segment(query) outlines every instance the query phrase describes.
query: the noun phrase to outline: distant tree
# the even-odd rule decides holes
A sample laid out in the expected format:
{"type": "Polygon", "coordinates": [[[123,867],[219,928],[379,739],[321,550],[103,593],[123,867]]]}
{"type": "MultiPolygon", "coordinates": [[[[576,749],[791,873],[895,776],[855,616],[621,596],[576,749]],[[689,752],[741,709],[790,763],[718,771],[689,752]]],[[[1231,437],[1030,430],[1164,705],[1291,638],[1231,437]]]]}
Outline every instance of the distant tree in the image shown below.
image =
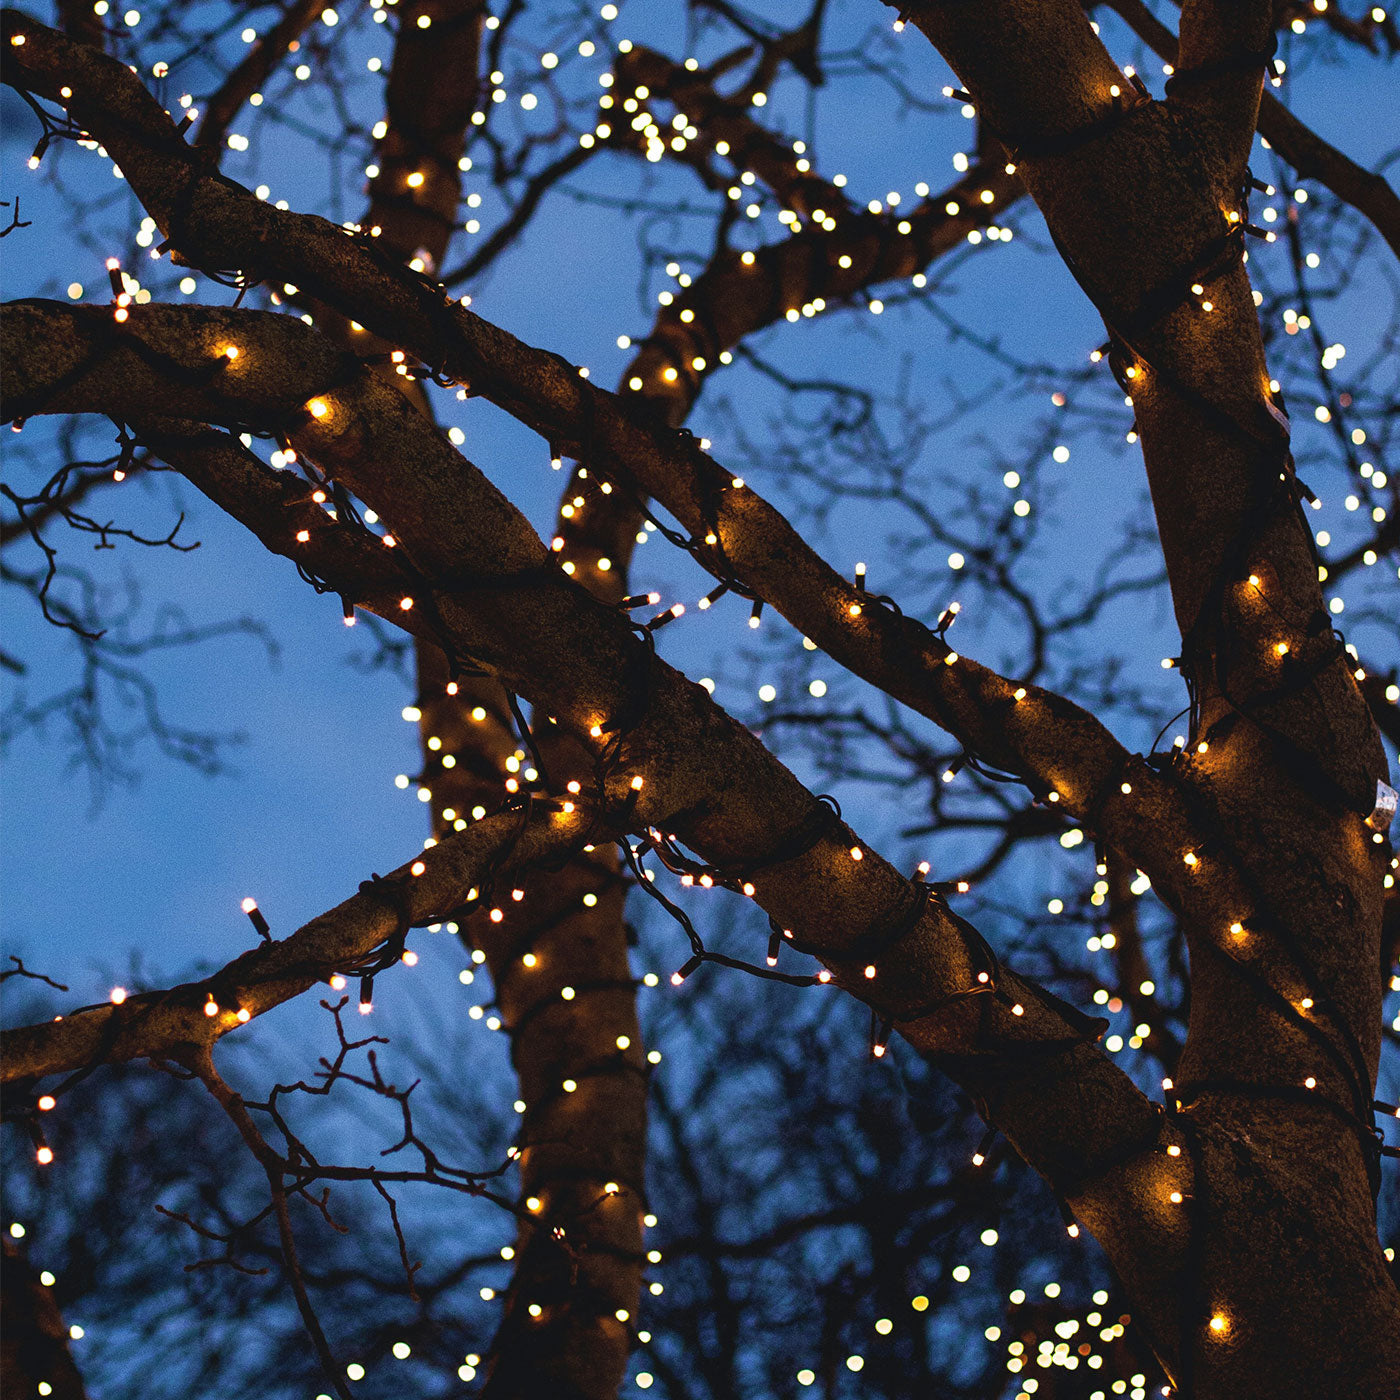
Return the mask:
{"type": "MultiPolygon", "coordinates": [[[[36,1154],[16,1197],[67,1253],[93,1219],[102,1248],[69,1258],[57,1299],[90,1299],[152,1354],[171,1354],[167,1309],[220,1311],[161,1385],[229,1387],[251,1365],[289,1393],[311,1383],[307,1360],[286,1361],[290,1295],[326,1380],[341,1396],[390,1355],[426,1394],[609,1398],[627,1378],[672,1397],[820,1393],[1099,1396],[1165,1386],[1195,1398],[1397,1394],[1400,1300],[1377,1222],[1384,1163],[1381,1006],[1398,939],[1386,750],[1397,737],[1394,604],[1370,580],[1396,545],[1394,321],[1371,313],[1361,354],[1323,335],[1322,321],[1356,316],[1352,276],[1393,287],[1400,205],[1389,186],[1313,133],[1272,95],[1278,31],[1325,58],[1400,45],[1385,13],[1187,0],[1177,36],[1136,0],[1086,10],[1068,0],[909,5],[890,32],[874,9],[769,18],[710,0],[668,18],[668,44],[632,44],[580,9],[448,0],[115,14],[61,4],[58,27],[6,10],[3,75],[38,123],[37,159],[70,138],[110,161],[147,213],[134,242],[155,255],[149,287],[113,257],[109,306],[29,297],[4,309],[5,422],[36,423],[4,491],[3,579],[74,638],[80,682],[10,709],[12,733],[61,717],[97,774],[118,769],[140,736],[213,769],[218,739],[166,720],[144,657],[255,622],[103,630],[113,603],[52,541],[65,524],[105,545],[183,546],[183,536],[114,523],[115,481],[172,471],[377,631],[382,658],[412,657],[431,847],[284,939],[270,937],[216,971],[4,1032],[6,1107],[36,1154]],[[567,279],[559,248],[528,237],[544,211],[566,200],[611,210],[660,306],[613,392],[467,308],[485,278],[567,279]],[[355,1026],[423,926],[457,935],[493,984],[490,1025],[508,1033],[515,1086],[492,1081],[451,1034],[397,1048],[431,1072],[423,1099],[355,1026]],[[837,81],[927,134],[949,104],[978,123],[951,187],[861,201],[771,114],[821,103],[837,81]],[[1105,323],[1087,370],[1028,362],[997,327],[958,315],[950,279],[980,251],[1043,232],[1105,323]],[[732,667],[778,678],[739,719],[661,654],[686,608],[632,582],[637,544],[665,540],[707,608],[736,593],[759,635],[732,667]],[[977,422],[978,401],[919,333],[897,352],[788,348],[777,331],[908,304],[1001,374],[1017,423],[931,471],[926,448],[977,422]],[[1144,458],[1151,507],[1081,523],[1068,587],[1037,556],[1070,436],[1123,440],[1144,458]],[[459,451],[476,399],[505,412],[574,464],[550,541],[459,451]],[[329,983],[334,1053],[257,1097],[211,1053],[225,1033],[329,983]],[[249,150],[326,171],[327,219],[253,192],[219,168],[249,150]],[[173,1278],[171,1246],[111,1204],[139,1197],[174,1213],[220,1267],[173,1278]],[[1182,731],[1144,667],[1150,600],[1170,589],[1182,731]],[[811,543],[864,514],[897,534],[850,582],[811,543]],[[955,651],[949,572],[1006,654],[998,669],[955,651]],[[639,970],[667,955],[668,915],[688,940],[666,1008],[638,1019],[639,970]],[[1351,497],[1336,551],[1310,528],[1300,465],[1351,497]],[[1109,55],[1107,36],[1157,52],[1170,75],[1162,100],[1109,55]],[[395,32],[381,119],[358,75],[378,23],[395,32]],[[710,377],[734,365],[733,391],[710,412],[719,450],[684,427],[710,377]],[[877,824],[877,842],[780,762],[778,749],[877,824]],[[511,1216],[512,1242],[480,1249],[489,1204],[511,1216]],[[185,1094],[121,1068],[139,1059],[193,1082],[185,1094]],[[1016,1238],[973,1283],[962,1254],[1016,1238]],[[1296,449],[1285,395],[1316,407],[1296,449]],[[923,34],[957,76],[939,98],[923,34]],[[389,1157],[368,1155],[364,1124],[389,1128],[389,1157]],[[344,173],[369,155],[366,210],[344,173]],[[208,96],[173,97],[187,69],[208,96]],[[768,641],[765,606],[794,629],[768,641]],[[785,494],[800,530],[758,488],[785,494]]],[[[80,180],[61,185],[94,248],[115,235],[101,200],[80,180]]],[[[148,1381],[114,1358],[104,1368],[112,1395],[148,1381]]],[[[1028,298],[1054,274],[1050,253],[1023,275],[1028,298]]],[[[56,1300],[25,1283],[37,1320],[56,1300]]]]}

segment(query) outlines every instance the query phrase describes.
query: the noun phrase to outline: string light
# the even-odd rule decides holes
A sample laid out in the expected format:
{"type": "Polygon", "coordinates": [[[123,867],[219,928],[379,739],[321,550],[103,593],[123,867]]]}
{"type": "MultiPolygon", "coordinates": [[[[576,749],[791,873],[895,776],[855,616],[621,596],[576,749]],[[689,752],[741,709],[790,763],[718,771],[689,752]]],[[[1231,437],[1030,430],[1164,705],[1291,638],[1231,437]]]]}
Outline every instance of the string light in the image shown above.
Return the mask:
{"type": "MultiPolygon", "coordinates": [[[[313,419],[323,419],[330,410],[322,399],[314,399],[306,406],[313,419]]],[[[684,611],[683,606],[678,604],[675,608],[655,619],[653,625],[661,626],[672,617],[679,617],[684,611]]],[[[408,175],[406,182],[410,188],[418,188],[425,182],[423,172],[414,172],[408,175]]],[[[971,95],[948,87],[944,93],[971,106],[971,95]]],[[[681,971],[673,976],[673,982],[678,984],[699,959],[692,958],[681,971]]],[[[752,268],[755,261],[754,254],[746,251],[741,258],[741,265],[752,268]]],[[[856,585],[859,590],[864,591],[864,565],[858,565],[856,585]]],[[[1224,1326],[1223,1318],[1217,1317],[1211,1319],[1211,1329],[1218,1332],[1223,1330],[1224,1326]],[[1217,1327],[1217,1321],[1222,1325],[1217,1327]]],[[[749,625],[757,626],[761,603],[755,603],[749,625]]],[[[848,614],[852,617],[861,616],[861,604],[848,604],[848,614]]],[[[589,731],[591,736],[596,739],[602,737],[603,731],[600,725],[594,724],[589,731]]],[[[630,788],[633,793],[640,791],[642,784],[641,776],[637,776],[631,782],[630,788]]],[[[610,19],[616,16],[616,8],[610,5],[604,8],[604,19],[610,19]]],[[[211,1015],[217,1014],[218,1006],[211,997],[210,1001],[206,1006],[207,1013],[211,1015]],[[210,1005],[214,1006],[214,1012],[207,1011],[210,1005]]],[[[527,1207],[532,1210],[537,1210],[541,1207],[538,1198],[532,1197],[527,1201],[527,1207]]],[[[858,847],[854,847],[849,850],[853,860],[858,861],[862,859],[862,850],[858,847]]],[[[1015,698],[1018,702],[1026,699],[1027,691],[1023,686],[1015,691],[1015,698]]],[[[310,536],[308,531],[303,530],[296,535],[298,542],[305,543],[309,541],[310,536]]],[[[675,368],[669,368],[664,371],[665,377],[673,383],[677,377],[675,368]]],[[[1193,851],[1184,858],[1188,866],[1193,866],[1198,862],[1193,851]]],[[[528,953],[522,959],[526,966],[534,966],[534,953],[528,953]]],[[[1122,90],[1118,84],[1114,84],[1109,91],[1114,98],[1121,96],[1122,90]]],[[[1138,372],[1138,366],[1128,366],[1126,373],[1128,378],[1135,378],[1138,372]]],[[[230,362],[237,357],[237,350],[231,346],[225,353],[230,362]]],[[[599,569],[605,572],[611,567],[605,556],[599,562],[599,569]]],[[[362,1011],[366,1011],[368,999],[365,988],[362,983],[362,1011]]],[[[875,973],[875,964],[866,965],[866,977],[874,978],[875,973]]],[[[1232,222],[1239,222],[1240,216],[1236,211],[1228,211],[1228,219],[1232,222]]],[[[698,371],[704,368],[702,360],[697,357],[690,362],[698,371]]],[[[1250,575],[1249,584],[1257,589],[1261,586],[1256,575],[1250,575]]],[[[745,894],[752,895],[754,891],[752,884],[746,882],[742,887],[745,894]]],[[[1280,656],[1287,655],[1287,645],[1279,642],[1277,650],[1280,656]]],[[[1129,784],[1123,782],[1120,789],[1125,796],[1133,791],[1129,784]]],[[[757,94],[754,99],[755,105],[761,105],[766,99],[765,94],[757,94]]],[[[429,16],[420,16],[417,22],[420,27],[426,28],[429,16]]],[[[1012,1009],[1014,1015],[1022,1015],[1024,1009],[1018,1002],[1012,1009]]],[[[266,932],[266,923],[259,923],[260,915],[254,921],[260,932],[266,932]]],[[[990,203],[991,191],[982,191],[981,201],[990,203]]],[[[384,536],[384,544],[391,549],[395,545],[392,537],[384,536]]],[[[21,45],[24,41],[23,34],[12,37],[12,43],[21,45]]],[[[422,862],[417,862],[413,869],[413,874],[421,874],[423,867],[422,862]]],[[[956,653],[950,653],[946,659],[948,665],[952,665],[957,659],[956,653]]],[[[883,1041],[877,1041],[876,1055],[882,1054],[884,1049],[883,1041]]],[[[412,599],[405,598],[400,606],[406,609],[412,606],[412,599]]],[[[118,319],[125,319],[125,307],[117,307],[118,319]]],[[[1231,926],[1231,931],[1237,935],[1243,932],[1238,923],[1231,926]]],[[[1059,793],[1051,792],[1048,799],[1052,803],[1059,800],[1059,793]]],[[[705,537],[711,545],[717,543],[716,536],[712,533],[705,537]]],[[[537,1304],[531,1304],[530,1313],[537,1316],[540,1310],[537,1304]]],[[[843,256],[840,264],[844,267],[850,266],[850,257],[843,256]]],[[[1194,285],[1192,290],[1199,296],[1204,288],[1200,285],[1194,285]]],[[[625,1048],[626,1037],[619,1037],[617,1043],[620,1048],[625,1048]]],[[[732,484],[736,490],[744,484],[736,477],[732,484]]],[[[891,194],[888,201],[892,206],[898,202],[896,196],[891,194]]],[[[896,21],[895,28],[901,30],[905,24],[901,19],[896,21]]],[[[873,301],[870,308],[877,312],[881,304],[873,301]]],[[[829,974],[824,971],[819,976],[820,981],[829,979],[829,974]]],[[[1197,751],[1202,754],[1206,752],[1206,745],[1202,742],[1197,751]]],[[[627,1320],[625,1310],[617,1314],[619,1320],[627,1320]]],[[[702,611],[709,605],[707,600],[702,600],[699,606],[702,611]]],[[[974,1157],[974,1162],[980,1165],[983,1157],[979,1154],[974,1157]]],[[[1078,1226],[1070,1225],[1070,1234],[1077,1234],[1078,1226]]],[[[1212,310],[1211,303],[1207,302],[1203,304],[1204,311],[1212,310]]],[[[848,1360],[847,1364],[852,1371],[860,1369],[848,1360]]],[[[565,988],[561,995],[565,1000],[569,999],[566,993],[572,989],[565,988]]],[[[1180,1201],[1180,1194],[1174,1192],[1171,1197],[1175,1201],[1180,1201]]],[[[769,960],[770,965],[776,964],[776,952],[769,960]]],[[[1175,1156],[1179,1149],[1170,1148],[1167,1150],[1175,1156]]],[[[571,571],[574,566],[570,561],[564,566],[571,571]]],[[[577,793],[577,784],[570,784],[570,789],[577,793]]],[[[850,1360],[864,1362],[859,1356],[853,1356],[850,1360]]],[[[347,610],[346,622],[354,621],[347,610]]],[[[1014,169],[1014,165],[1007,165],[1008,174],[1014,169]]],[[[1305,1006],[1311,1006],[1311,998],[1304,1001],[1305,1006]]],[[[112,998],[115,1003],[120,1000],[114,993],[112,998]]],[[[781,945],[776,942],[770,946],[775,949],[781,945]]],[[[382,14],[376,14],[375,19],[383,19],[382,14]]],[[[650,600],[653,604],[660,599],[653,597],[650,600]]],[[[926,874],[928,868],[926,864],[921,869],[926,874]]],[[[496,917],[499,911],[492,911],[492,918],[496,917]]],[[[479,717],[473,712],[473,718],[484,718],[484,714],[479,717]]],[[[1307,1083],[1310,1088],[1314,1082],[1310,1079],[1307,1083]]],[[[247,1012],[239,1012],[240,1016],[246,1016],[247,1012]]],[[[572,810],[572,804],[567,804],[568,810],[572,810]]],[[[488,19],[488,29],[493,27],[488,19]]],[[[918,1310],[918,1300],[913,1304],[918,1310]]],[[[950,204],[950,212],[956,212],[950,204]]],[[[334,20],[325,20],[328,25],[334,20]]],[[[483,1296],[490,1291],[484,1289],[483,1296]]],[[[448,689],[452,691],[454,687],[450,685],[448,689]]],[[[400,353],[396,358],[403,359],[400,353]]],[[[984,981],[986,975],[980,974],[984,981]]],[[[493,82],[498,75],[493,75],[493,82]]],[[[244,908],[249,908],[246,901],[244,908]]],[[[395,1350],[397,1356],[397,1345],[407,1345],[397,1344],[395,1350]]],[[[326,14],[334,14],[330,10],[326,14]]],[[[927,1306],[926,1298],[923,1305],[927,1306]]],[[[543,64],[548,67],[553,65],[543,64]]]]}

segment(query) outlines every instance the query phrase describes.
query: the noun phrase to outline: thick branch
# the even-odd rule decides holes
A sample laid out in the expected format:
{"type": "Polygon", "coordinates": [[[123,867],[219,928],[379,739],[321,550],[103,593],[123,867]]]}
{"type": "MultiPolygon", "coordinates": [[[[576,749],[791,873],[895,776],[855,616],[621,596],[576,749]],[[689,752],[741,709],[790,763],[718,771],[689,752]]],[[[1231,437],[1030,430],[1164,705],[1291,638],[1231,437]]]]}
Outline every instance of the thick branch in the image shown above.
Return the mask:
{"type": "MultiPolygon", "coordinates": [[[[1259,101],[1258,131],[1301,178],[1317,181],[1369,219],[1400,258],[1400,198],[1382,175],[1365,169],[1311,130],[1281,102],[1266,90],[1259,101]]],[[[1174,65],[1177,60],[1177,39],[1141,0],[1108,0],[1109,5],[1163,60],[1174,65]]]]}
{"type": "Polygon", "coordinates": [[[1025,191],[1005,162],[980,162],[946,190],[930,196],[910,212],[845,213],[831,231],[815,225],[783,241],[743,254],[726,248],[717,253],[700,276],[659,313],[651,331],[622,378],[622,387],[662,405],[671,426],[679,426],[721,355],[755,333],[819,302],[828,310],[867,294],[882,283],[907,279],[963,243],[970,231],[994,223],[1025,191]]]}
{"type": "MultiPolygon", "coordinates": [[[[623,1377],[635,1329],[620,1318],[636,1315],[642,1276],[646,1078],[618,894],[607,889],[616,854],[609,845],[541,878],[522,880],[522,900],[501,898],[493,919],[473,919],[469,933],[486,957],[501,1014],[514,1031],[511,1041],[521,1100],[527,1104],[518,1163],[521,1196],[545,1203],[541,1213],[522,1212],[512,1277],[500,1325],[491,1346],[486,1395],[548,1392],[574,1400],[612,1400],[623,1377]],[[598,1207],[608,1182],[627,1184],[625,1194],[598,1207]],[[597,887],[609,895],[590,908],[582,900],[597,887]],[[557,1091],[566,1078],[580,1085],[572,1096],[557,1091]],[[586,993],[565,999],[561,989],[583,985],[586,993]],[[619,1035],[634,1048],[626,1056],[616,1049],[619,1035]]],[[[427,13],[432,26],[400,24],[387,91],[386,129],[376,148],[378,169],[363,226],[376,231],[380,249],[431,271],[441,267],[455,222],[460,186],[458,161],[478,95],[479,41],[485,10],[479,0],[439,0],[427,13]]],[[[488,677],[461,678],[449,694],[440,637],[420,636],[417,647],[424,777],[434,785],[434,833],[442,838],[474,810],[495,808],[503,794],[501,762],[515,744],[495,716],[509,716],[501,685],[488,677]],[[467,716],[486,711],[492,722],[474,724],[467,716]]],[[[546,189],[589,155],[578,147],[534,179],[514,213],[472,260],[486,260],[520,232],[546,189]]],[[[393,349],[356,328],[348,316],[318,311],[358,351],[393,349]]],[[[421,384],[389,377],[429,419],[432,411],[421,384]]]]}
{"type": "MultiPolygon", "coordinates": [[[[1200,1140],[1194,1229],[1213,1251],[1196,1264],[1185,1309],[1157,1348],[1176,1379],[1203,1395],[1367,1395],[1395,1365],[1400,1307],[1373,1233],[1370,1099],[1379,1042],[1381,849],[1364,823],[1386,763],[1361,695],[1322,605],[1312,541],[1293,480],[1287,420],[1273,398],[1242,252],[1243,107],[1238,91],[1204,113],[1191,84],[1162,103],[1114,98],[1122,79],[1075,0],[992,0],[980,6],[921,4],[914,15],[1003,140],[1022,154],[1017,164],[1068,266],[1105,319],[1139,433],[1199,718],[1181,780],[1211,836],[1186,856],[1200,893],[1183,920],[1192,956],[1191,1023],[1177,1084],[1200,1140]],[[1288,1267],[1245,1268],[1263,1198],[1314,1202],[1270,1223],[1280,1238],[1326,1238],[1304,1275],[1288,1267]],[[1373,1340],[1346,1349],[1350,1371],[1301,1367],[1285,1342],[1309,1328],[1354,1329],[1373,1340]],[[1208,1310],[1229,1297],[1255,1333],[1223,1347],[1208,1310]],[[1320,1275],[1350,1286],[1317,1286],[1320,1275]]],[[[1230,22],[1192,39],[1203,54],[1222,53],[1254,83],[1264,59],[1243,47],[1230,22]]]]}
{"type": "Polygon", "coordinates": [[[378,227],[387,247],[405,261],[419,256],[430,273],[441,266],[456,219],[460,190],[459,160],[479,93],[480,35],[486,8],[481,0],[432,0],[415,6],[414,23],[400,23],[386,93],[386,129],[375,150],[379,172],[370,186],[371,204],[364,226],[378,227]],[[420,14],[433,22],[425,28],[416,23],[420,14]]]}
{"type": "Polygon", "coordinates": [[[1265,66],[1275,47],[1272,4],[1263,0],[1183,0],[1179,57],[1169,88],[1193,114],[1196,139],[1216,146],[1215,158],[1226,165],[1247,163],[1257,119],[1265,66]]]}
{"type": "Polygon", "coordinates": [[[7,1236],[3,1241],[3,1260],[0,1265],[6,1331],[0,1345],[0,1381],[11,1395],[47,1395],[56,1400],[86,1400],[87,1392],[70,1349],[68,1331],[50,1285],[46,1286],[18,1244],[7,1236]]]}

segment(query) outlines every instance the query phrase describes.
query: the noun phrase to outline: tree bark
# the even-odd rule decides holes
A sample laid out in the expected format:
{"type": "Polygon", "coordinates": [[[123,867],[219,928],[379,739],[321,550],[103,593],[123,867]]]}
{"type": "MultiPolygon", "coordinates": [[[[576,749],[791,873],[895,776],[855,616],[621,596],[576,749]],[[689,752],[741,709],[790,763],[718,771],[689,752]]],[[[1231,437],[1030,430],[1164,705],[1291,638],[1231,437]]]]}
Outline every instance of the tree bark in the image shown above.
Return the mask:
{"type": "Polygon", "coordinates": [[[1191,956],[1191,1022],[1174,1090],[1190,1140],[1189,1238],[1178,1319],[1157,1347],[1180,1386],[1199,1397],[1395,1395],[1400,1384],[1400,1301],[1376,1238],[1374,1195],[1378,1162],[1369,1113],[1379,1051],[1381,886],[1389,851],[1364,824],[1387,763],[1363,696],[1324,611],[1313,544],[1293,478],[1287,418],[1269,381],[1238,231],[1245,222],[1246,164],[1272,32],[1269,6],[1185,5],[1178,71],[1166,101],[1137,100],[1075,3],[918,6],[913,18],[945,56],[1009,151],[1068,265],[1103,316],[1136,417],[1182,639],[1182,666],[1195,691],[1192,735],[1178,779],[1209,839],[1179,853],[1201,890],[1183,920],[1191,956]]]}

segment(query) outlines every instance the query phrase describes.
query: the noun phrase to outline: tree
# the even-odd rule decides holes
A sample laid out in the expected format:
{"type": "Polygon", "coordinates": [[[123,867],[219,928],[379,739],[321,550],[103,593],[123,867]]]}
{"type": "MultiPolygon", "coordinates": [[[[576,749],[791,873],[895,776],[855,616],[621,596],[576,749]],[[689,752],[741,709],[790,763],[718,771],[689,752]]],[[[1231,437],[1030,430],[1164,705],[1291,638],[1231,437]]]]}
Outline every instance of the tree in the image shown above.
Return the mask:
{"type": "MultiPolygon", "coordinates": [[[[1394,371],[1381,354],[1341,384],[1314,310],[1290,309],[1285,336],[1311,331],[1305,385],[1330,433],[1325,465],[1375,501],[1345,556],[1320,565],[1264,328],[1278,326],[1245,267],[1251,178],[1256,129],[1281,165],[1331,192],[1323,229],[1400,251],[1400,209],[1389,187],[1322,140],[1264,90],[1280,25],[1307,32],[1309,11],[1187,2],[1177,40],[1131,0],[1110,9],[1173,69],[1163,100],[1117,64],[1083,8],[1066,0],[911,6],[896,23],[901,50],[928,40],[957,75],[945,95],[978,119],[978,149],[949,190],[859,205],[761,117],[784,81],[813,92],[842,64],[927,109],[929,72],[866,45],[830,52],[821,3],[788,31],[717,3],[695,8],[706,65],[658,47],[585,38],[579,52],[607,59],[599,114],[543,43],[584,32],[580,15],[489,15],[476,0],[400,5],[383,121],[374,127],[368,213],[348,226],[266,201],[220,171],[221,152],[248,147],[233,125],[297,52],[316,55],[334,99],[356,30],[322,7],[288,4],[205,102],[194,142],[142,79],[156,56],[63,6],[59,29],[7,10],[4,73],[53,141],[96,143],[146,209],[154,253],[240,293],[234,306],[158,301],[113,263],[113,306],[12,301],[3,323],[7,421],[94,414],[119,424],[118,456],[95,469],[69,460],[36,491],[5,487],[15,541],[41,550],[39,571],[13,578],[74,634],[90,673],[114,662],[95,616],[59,600],[49,528],[63,520],[107,543],[121,532],[86,510],[100,479],[169,467],[323,592],[412,636],[434,845],[286,938],[262,942],[212,975],[5,1032],[5,1082],[46,1166],[48,1117],[96,1065],[152,1058],[203,1084],[262,1171],[278,1258],[328,1375],[350,1393],[297,1252],[295,1211],[328,1210],[325,1183],[424,1184],[495,1201],[518,1220],[511,1280],[484,1368],[488,1395],[612,1395],[636,1343],[645,1256],[647,1068],[622,903],[633,884],[683,924],[692,950],[673,982],[711,962],[779,983],[838,989],[871,1009],[876,1059],[894,1034],[954,1082],[1102,1249],[1174,1391],[1198,1397],[1392,1394],[1400,1367],[1400,1303],[1377,1232],[1379,1012],[1395,938],[1386,756],[1376,718],[1395,739],[1395,702],[1342,640],[1322,592],[1395,548],[1395,490],[1384,469],[1394,371]],[[1032,490],[1009,507],[970,488],[955,526],[916,492],[907,465],[924,424],[906,397],[771,362],[749,344],[763,328],[874,299],[1002,232],[1026,195],[1108,333],[1080,402],[1091,427],[1118,384],[1145,464],[1190,707],[1180,744],[1133,753],[1107,725],[1141,729],[1161,710],[1134,690],[1132,648],[1081,667],[1072,648],[1157,574],[1129,575],[1147,529],[1138,518],[1071,610],[1026,593],[1016,574],[1032,490]],[[257,1016],[318,986],[357,980],[364,1011],[423,925],[459,931],[489,972],[519,1084],[518,1176],[451,1165],[427,1144],[410,1101],[344,1029],[325,1076],[251,1101],[214,1066],[213,1046],[257,1016]],[[614,395],[574,365],[472,312],[462,297],[594,155],[640,157],[707,192],[709,253],[675,281],[614,395]],[[819,736],[814,762],[878,784],[869,755],[886,755],[943,833],[990,835],[978,872],[1008,895],[1028,842],[1094,843],[1091,951],[1116,950],[1112,1004],[1151,1005],[1158,961],[1180,994],[1132,1037],[1168,1073],[1159,1104],[1100,1041],[1109,1024],[1069,1003],[1093,984],[1061,938],[1022,911],[1022,949],[1045,973],[1018,972],[956,907],[962,881],[901,873],[774,754],[787,729],[819,736]],[[812,486],[805,510],[860,494],[909,516],[935,548],[965,528],[977,587],[1019,611],[1029,647],[998,671],[952,649],[954,609],[928,614],[915,565],[893,598],[845,580],[742,472],[682,426],[709,376],[740,356],[788,395],[789,414],[749,456],[812,486]],[[682,609],[627,586],[634,541],[657,532],[727,591],[778,613],[818,652],[890,703],[767,715],[762,740],[657,651],[682,609]],[[500,408],[575,464],[550,544],[434,423],[432,384],[500,408]],[[331,1165],[292,1123],[287,1104],[358,1085],[398,1114],[413,1169],[331,1165]],[[500,217],[458,268],[447,266],[471,141],[489,164],[500,217]],[[528,47],[556,116],[552,130],[502,130],[511,44],[528,47]],[[762,913],[707,941],[702,891],[719,887],[762,913]],[[750,247],[745,190],[762,188],[788,231],[750,247]],[[935,794],[967,762],[977,802],[959,810],[935,794]]],[[[1356,22],[1322,8],[1319,26],[1340,46],[1397,42],[1382,11],[1356,22]]],[[[1309,280],[1297,197],[1283,220],[1292,296],[1341,297],[1309,280]]],[[[155,30],[165,49],[218,38],[172,8],[155,30]]],[[[678,222],[688,206],[640,191],[619,202],[678,222]]],[[[332,159],[363,137],[348,107],[325,144],[332,159]]],[[[1039,376],[983,333],[983,348],[1033,383],[1039,376]]]]}

